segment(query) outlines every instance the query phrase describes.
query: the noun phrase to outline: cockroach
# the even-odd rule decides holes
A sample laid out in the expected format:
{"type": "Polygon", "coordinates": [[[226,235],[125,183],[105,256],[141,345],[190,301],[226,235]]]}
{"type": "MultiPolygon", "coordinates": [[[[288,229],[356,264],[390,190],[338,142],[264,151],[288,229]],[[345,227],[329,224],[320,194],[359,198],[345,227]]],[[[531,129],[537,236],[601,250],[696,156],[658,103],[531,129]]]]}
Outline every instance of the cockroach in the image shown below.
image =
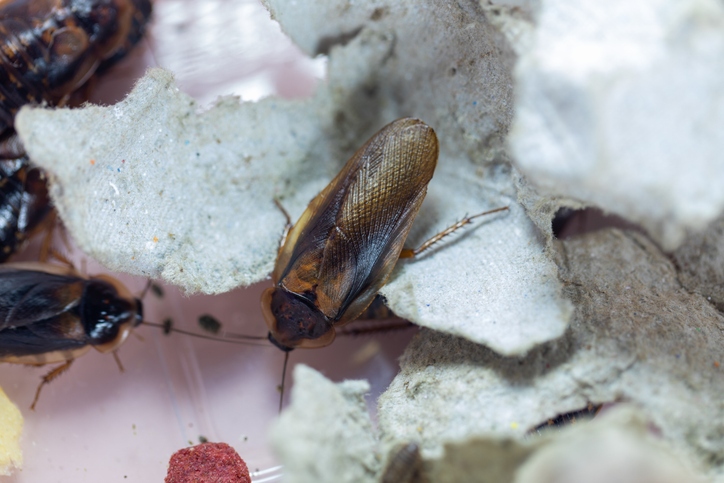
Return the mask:
{"type": "Polygon", "coordinates": [[[40,365],[52,363],[62,363],[42,378],[31,407],[35,407],[42,387],[67,370],[75,359],[88,351],[92,347],[103,353],[115,352],[132,330],[143,321],[142,302],[136,298],[119,282],[110,276],[102,275],[90,278],[83,277],[70,267],[30,262],[0,265],[0,358],[0,362],[40,365]]]}
{"type": "Polygon", "coordinates": [[[387,280],[399,259],[415,257],[445,237],[479,217],[509,209],[504,207],[466,217],[432,237],[416,249],[402,248],[426,194],[437,163],[439,149],[437,137],[433,129],[418,119],[402,118],[383,127],[351,157],[336,177],[312,200],[294,226],[282,206],[276,202],[287,218],[287,226],[283,235],[272,276],[273,286],[264,291],[261,297],[262,312],[269,330],[268,339],[286,353],[282,371],[280,406],[281,410],[289,351],[296,348],[318,348],[331,344],[336,336],[336,330],[356,319],[366,310],[387,280]]]}
{"type": "Polygon", "coordinates": [[[410,442],[412,443],[403,444],[396,446],[391,452],[385,467],[380,477],[380,483],[411,483],[415,481],[421,465],[421,459],[418,443],[410,442]]]}
{"type": "Polygon", "coordinates": [[[70,95],[91,77],[101,64],[105,67],[125,54],[142,36],[151,13],[151,0],[5,0],[0,3],[0,132],[13,127],[15,113],[25,104],[46,102],[52,105],[64,105],[68,100],[70,95]]]}
{"type": "Polygon", "coordinates": [[[29,166],[26,156],[21,158],[0,160],[0,262],[4,262],[12,254],[36,231],[42,228],[44,221],[48,220],[47,215],[52,211],[47,191],[46,183],[41,170],[29,166]]]}
{"type": "Polygon", "coordinates": [[[446,236],[480,216],[508,209],[504,207],[467,217],[429,239],[417,249],[403,249],[403,245],[422,203],[436,166],[439,151],[437,138],[433,129],[418,119],[404,118],[388,124],[363,145],[344,166],[341,171],[311,202],[293,228],[289,224],[281,244],[272,276],[274,286],[263,292],[260,301],[272,344],[287,352],[295,348],[314,348],[326,346],[334,340],[337,329],[356,319],[371,303],[379,290],[387,281],[398,259],[416,256],[446,236]]]}
{"type": "MultiPolygon", "coordinates": [[[[143,309],[141,298],[134,297],[122,283],[109,275],[83,277],[71,267],[35,262],[0,265],[0,362],[38,365],[61,363],[42,378],[31,407],[35,407],[42,388],[69,368],[75,359],[93,348],[103,353],[112,352],[122,371],[116,352],[134,328],[142,323],[201,338],[234,343],[242,342],[210,337],[143,321],[143,309]]],[[[261,339],[265,337],[237,336],[248,340],[261,339]]]]}
{"type": "Polygon", "coordinates": [[[551,418],[529,431],[529,434],[535,433],[540,434],[547,430],[554,429],[559,429],[565,426],[574,424],[581,422],[590,420],[597,416],[603,405],[601,404],[594,404],[589,402],[586,407],[572,412],[560,414],[553,418],[551,418]]]}

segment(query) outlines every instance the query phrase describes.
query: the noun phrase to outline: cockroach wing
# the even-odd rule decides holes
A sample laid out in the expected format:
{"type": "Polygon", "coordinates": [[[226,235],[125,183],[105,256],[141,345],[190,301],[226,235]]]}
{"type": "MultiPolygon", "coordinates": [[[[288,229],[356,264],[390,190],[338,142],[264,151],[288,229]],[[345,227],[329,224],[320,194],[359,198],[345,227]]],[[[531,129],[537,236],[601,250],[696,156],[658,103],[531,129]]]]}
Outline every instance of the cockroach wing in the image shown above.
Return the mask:
{"type": "Polygon", "coordinates": [[[17,269],[7,266],[0,266],[0,331],[10,328],[26,326],[42,321],[52,319],[72,309],[77,306],[82,296],[85,282],[82,278],[35,271],[17,269]]]}
{"type": "Polygon", "coordinates": [[[333,230],[327,241],[319,274],[320,284],[317,290],[318,305],[321,311],[340,324],[356,319],[371,302],[379,290],[386,282],[397,261],[415,217],[423,201],[437,162],[438,150],[437,140],[433,130],[420,122],[412,124],[406,119],[398,129],[394,129],[381,139],[379,149],[374,150],[356,174],[354,181],[348,188],[333,230]]]}
{"type": "Polygon", "coordinates": [[[423,200],[437,161],[438,145],[434,131],[419,120],[406,118],[395,121],[381,130],[354,154],[340,173],[312,202],[290,233],[278,258],[273,278],[288,290],[306,296],[313,292],[313,301],[323,314],[336,322],[343,323],[353,319],[363,311],[386,281],[393,269],[416,214],[423,200]]]}

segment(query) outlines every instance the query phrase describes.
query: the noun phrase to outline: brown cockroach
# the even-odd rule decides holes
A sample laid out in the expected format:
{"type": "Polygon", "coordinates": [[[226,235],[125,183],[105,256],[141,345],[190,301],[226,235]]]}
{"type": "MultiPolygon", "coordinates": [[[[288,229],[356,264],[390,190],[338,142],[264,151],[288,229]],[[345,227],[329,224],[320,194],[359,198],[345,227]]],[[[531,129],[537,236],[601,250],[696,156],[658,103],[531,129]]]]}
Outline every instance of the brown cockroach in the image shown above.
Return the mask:
{"type": "Polygon", "coordinates": [[[151,13],[151,0],[0,0],[0,133],[14,125],[14,117],[19,108],[28,103],[38,104],[45,102],[51,105],[64,105],[68,100],[70,95],[89,79],[100,66],[105,67],[125,54],[142,36],[151,13]]]}
{"type": "Polygon", "coordinates": [[[439,149],[436,135],[433,129],[418,119],[402,118],[383,127],[354,154],[334,179],[312,200],[295,225],[291,226],[289,216],[277,202],[287,218],[287,225],[272,274],[273,286],[263,292],[261,299],[262,312],[269,330],[268,339],[286,353],[282,374],[280,405],[281,412],[289,351],[296,348],[320,348],[332,343],[338,329],[359,317],[373,301],[378,292],[387,281],[398,260],[418,255],[442,239],[478,217],[509,209],[504,207],[464,218],[431,238],[415,249],[403,249],[404,243],[422,203],[437,163],[439,149]]]}
{"type": "Polygon", "coordinates": [[[480,216],[508,209],[504,207],[467,217],[429,239],[417,249],[403,249],[403,245],[426,194],[427,186],[433,175],[438,157],[438,141],[433,129],[418,119],[403,118],[386,125],[358,150],[326,188],[313,199],[295,225],[289,228],[283,239],[272,276],[274,285],[262,294],[261,303],[271,342],[284,351],[300,348],[313,348],[326,346],[334,340],[337,329],[356,319],[370,304],[380,289],[387,281],[398,259],[416,256],[446,236],[480,216]]]}
{"type": "MultiPolygon", "coordinates": [[[[143,321],[143,306],[140,298],[134,297],[122,283],[109,275],[83,277],[71,267],[35,262],[0,264],[0,362],[36,365],[62,363],[42,378],[31,407],[35,407],[42,388],[69,368],[74,360],[93,348],[103,353],[112,352],[121,370],[122,368],[116,352],[134,328],[142,324],[160,327],[162,325],[143,321]]],[[[176,329],[169,326],[167,330],[207,339],[233,343],[252,344],[225,338],[217,338],[176,329]]],[[[235,335],[236,339],[257,340],[265,337],[235,335]]]]}

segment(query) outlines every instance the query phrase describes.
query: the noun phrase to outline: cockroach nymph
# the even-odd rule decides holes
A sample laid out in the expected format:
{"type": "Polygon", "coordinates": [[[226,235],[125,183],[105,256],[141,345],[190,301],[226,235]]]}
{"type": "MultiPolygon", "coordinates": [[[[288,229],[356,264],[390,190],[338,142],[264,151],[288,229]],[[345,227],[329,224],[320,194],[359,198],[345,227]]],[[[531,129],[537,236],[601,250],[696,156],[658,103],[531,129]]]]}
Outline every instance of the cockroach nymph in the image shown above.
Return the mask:
{"type": "Polygon", "coordinates": [[[431,238],[416,249],[402,249],[405,241],[424,198],[438,159],[438,140],[432,128],[417,119],[403,118],[386,125],[357,151],[328,186],[312,200],[296,224],[289,229],[283,238],[272,277],[274,285],[262,294],[261,303],[271,342],[284,351],[300,348],[313,348],[326,346],[334,340],[337,329],[358,318],[371,303],[380,289],[387,281],[399,258],[414,257],[454,231],[471,222],[475,217],[508,209],[504,207],[467,217],[431,238]]]}
{"type": "Polygon", "coordinates": [[[555,429],[559,429],[565,426],[574,424],[581,422],[590,420],[597,416],[603,405],[601,404],[594,404],[589,402],[586,407],[572,412],[560,414],[552,418],[530,430],[528,434],[532,434],[534,433],[541,434],[547,430],[555,429]]]}
{"type": "Polygon", "coordinates": [[[421,466],[420,450],[417,443],[412,442],[403,444],[395,446],[390,453],[389,457],[380,477],[380,483],[410,483],[415,481],[421,466]]]}

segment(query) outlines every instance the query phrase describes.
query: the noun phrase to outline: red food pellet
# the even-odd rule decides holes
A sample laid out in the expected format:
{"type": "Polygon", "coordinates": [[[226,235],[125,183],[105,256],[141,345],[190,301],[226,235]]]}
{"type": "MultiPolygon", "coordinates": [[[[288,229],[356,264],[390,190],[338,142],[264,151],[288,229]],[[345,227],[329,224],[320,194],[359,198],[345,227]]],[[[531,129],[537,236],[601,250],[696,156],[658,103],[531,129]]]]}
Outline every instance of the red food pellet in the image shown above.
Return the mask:
{"type": "Polygon", "coordinates": [[[251,478],[246,464],[232,447],[225,443],[204,443],[193,447],[182,449],[173,454],[170,460],[165,483],[251,483],[251,478]]]}

